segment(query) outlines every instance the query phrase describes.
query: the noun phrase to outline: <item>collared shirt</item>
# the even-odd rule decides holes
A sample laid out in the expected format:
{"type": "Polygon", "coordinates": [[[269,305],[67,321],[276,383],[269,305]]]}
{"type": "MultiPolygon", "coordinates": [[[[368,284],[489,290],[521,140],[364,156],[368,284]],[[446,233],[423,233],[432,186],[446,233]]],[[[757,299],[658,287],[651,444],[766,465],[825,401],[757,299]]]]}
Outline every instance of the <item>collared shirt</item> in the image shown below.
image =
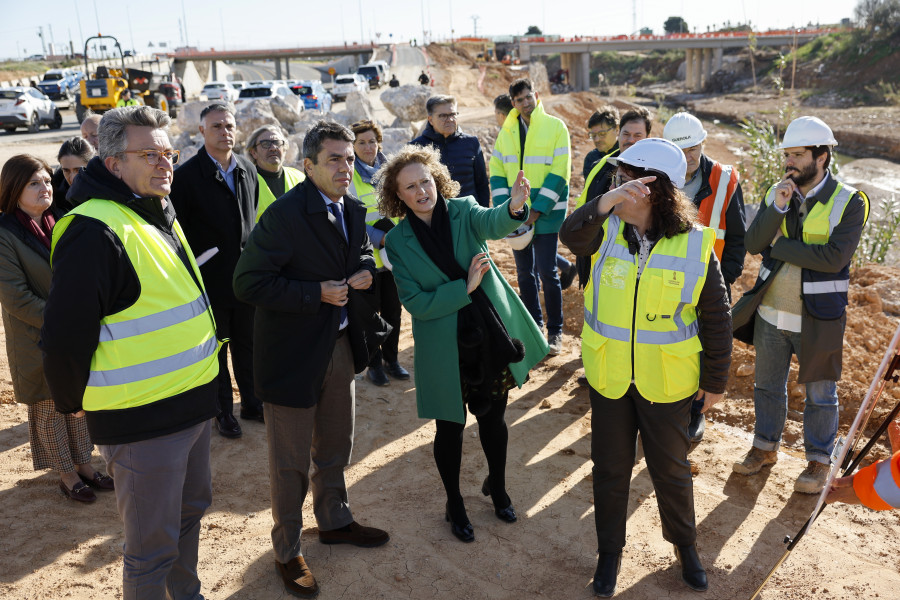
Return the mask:
{"type": "MultiPolygon", "coordinates": [[[[340,213],[343,217],[345,206],[342,197],[336,202],[327,197],[321,190],[318,190],[325,203],[326,209],[331,212],[330,204],[338,204],[340,208],[340,213]]],[[[339,332],[348,326],[349,321],[347,308],[345,306],[340,308],[342,317],[339,327],[339,332]]],[[[344,234],[345,239],[349,240],[345,219],[341,218],[339,223],[344,234]]]]}
{"type": "Polygon", "coordinates": [[[692,201],[700,190],[703,182],[702,173],[701,174],[702,169],[698,166],[690,180],[686,181],[684,186],[681,189],[687,198],[692,201]]]}
{"type": "Polygon", "coordinates": [[[227,185],[234,195],[236,192],[234,177],[234,171],[238,165],[234,153],[232,153],[230,163],[226,169],[214,158],[208,154],[211,159],[224,179],[227,185]]]}

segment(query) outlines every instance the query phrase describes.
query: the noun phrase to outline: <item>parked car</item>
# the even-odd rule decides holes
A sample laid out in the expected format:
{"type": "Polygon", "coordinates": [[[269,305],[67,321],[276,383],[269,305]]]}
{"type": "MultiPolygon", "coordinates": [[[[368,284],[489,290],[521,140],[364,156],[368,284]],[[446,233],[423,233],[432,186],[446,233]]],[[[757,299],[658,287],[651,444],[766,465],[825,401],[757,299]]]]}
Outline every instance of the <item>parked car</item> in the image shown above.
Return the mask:
{"type": "Polygon", "coordinates": [[[358,67],[357,73],[367,79],[369,87],[374,88],[379,88],[386,82],[384,76],[385,72],[380,65],[369,64],[358,67]]]}
{"type": "Polygon", "coordinates": [[[368,93],[369,85],[364,76],[357,74],[344,74],[336,77],[334,85],[332,89],[332,94],[334,101],[344,101],[349,94],[355,91],[358,91],[364,94],[368,93]]]}
{"type": "MultiPolygon", "coordinates": [[[[261,99],[271,99],[275,97],[280,97],[285,98],[294,94],[287,86],[279,84],[272,84],[270,85],[250,86],[241,90],[238,98],[235,102],[235,106],[238,107],[242,104],[250,100],[261,99]]],[[[299,110],[303,111],[303,106],[301,103],[299,110]]]]}
{"type": "Polygon", "coordinates": [[[230,82],[233,88],[238,91],[238,92],[246,87],[247,87],[247,82],[243,81],[232,81],[230,82]]]}
{"type": "Polygon", "coordinates": [[[73,70],[68,68],[49,69],[44,75],[42,81],[38,83],[38,87],[45,95],[54,100],[66,100],[70,102],[74,99],[75,95],[78,91],[78,84],[79,78],[73,70]]]}
{"type": "Polygon", "coordinates": [[[206,84],[203,88],[201,93],[205,95],[208,100],[222,100],[228,102],[232,102],[236,100],[239,94],[238,90],[235,89],[230,82],[224,81],[213,81],[206,84]]]}
{"type": "Polygon", "coordinates": [[[300,80],[290,88],[294,93],[302,98],[306,110],[318,110],[324,113],[331,110],[333,100],[332,95],[327,92],[322,84],[321,80],[300,80]]]}
{"type": "Polygon", "coordinates": [[[47,125],[52,129],[60,129],[62,125],[62,118],[58,108],[55,103],[37,89],[29,87],[17,86],[0,88],[0,126],[8,132],[12,132],[19,127],[26,127],[30,132],[34,133],[38,131],[41,125],[47,125]]]}

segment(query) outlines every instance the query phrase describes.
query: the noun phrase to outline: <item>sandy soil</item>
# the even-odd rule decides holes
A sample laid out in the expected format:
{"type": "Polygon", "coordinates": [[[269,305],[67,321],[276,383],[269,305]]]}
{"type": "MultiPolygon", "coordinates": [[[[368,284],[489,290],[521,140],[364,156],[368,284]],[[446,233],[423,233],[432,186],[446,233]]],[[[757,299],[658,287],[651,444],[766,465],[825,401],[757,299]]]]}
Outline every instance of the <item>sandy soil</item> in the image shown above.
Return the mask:
{"type": "MultiPolygon", "coordinates": [[[[487,470],[473,418],[466,430],[461,483],[477,542],[463,545],[453,537],[443,519],[443,493],[431,453],[433,423],[416,418],[413,383],[395,382],[379,389],[358,376],[355,450],[347,476],[353,512],[360,522],[386,528],[393,535],[390,544],[373,550],[319,544],[314,526],[304,534],[304,553],[322,588],[321,598],[589,598],[596,560],[590,453],[590,405],[586,388],[578,387],[581,291],[565,291],[565,351],[538,364],[525,388],[512,392],[506,418],[510,427],[508,490],[521,519],[511,526],[494,518],[490,501],[478,492],[487,470]]],[[[790,416],[778,464],[755,477],[733,476],[730,465],[749,449],[753,424],[752,386],[753,348],[737,343],[726,402],[713,411],[704,442],[692,451],[700,555],[710,575],[709,599],[747,599],[784,552],[783,537],[795,534],[812,510],[816,498],[792,493],[792,483],[805,465],[802,456],[802,393],[792,372],[790,416]]],[[[55,474],[32,472],[25,407],[14,403],[5,356],[0,359],[0,529],[8,532],[0,538],[0,597],[13,599],[120,598],[123,533],[112,495],[102,495],[93,506],[69,502],[57,491],[55,474]]],[[[275,574],[269,534],[271,524],[264,427],[245,422],[242,440],[212,439],[214,502],[202,524],[199,567],[206,597],[216,599],[287,598],[275,574]]],[[[759,596],[766,599],[900,598],[900,558],[896,551],[900,522],[897,513],[876,513],[860,507],[830,506],[759,596]]],[[[845,350],[845,373],[840,385],[842,429],[850,425],[900,314],[900,295],[896,268],[868,267],[854,273],[845,350]]],[[[617,599],[696,598],[683,584],[671,549],[662,538],[655,496],[643,459],[634,468],[627,537],[617,599]]],[[[490,131],[492,113],[476,91],[479,69],[448,66],[454,93],[472,95],[463,105],[464,121],[490,131]]],[[[595,97],[578,94],[547,98],[548,109],[576,124],[585,121],[595,97]]],[[[491,242],[492,256],[510,281],[516,281],[511,252],[503,242],[491,242]]],[[[0,146],[0,161],[21,150],[52,157],[56,144],[0,146]]],[[[414,355],[408,315],[404,315],[400,362],[411,368],[414,355]]],[[[709,154],[727,162],[732,142],[713,128],[709,154]]],[[[576,172],[590,147],[584,132],[572,127],[576,172]]],[[[750,259],[736,292],[752,286],[759,259],[750,259]]],[[[878,407],[882,416],[900,397],[893,389],[878,407]]],[[[314,525],[309,497],[304,516],[314,525]]],[[[572,180],[573,194],[583,185],[578,176],[572,180]]],[[[883,457],[888,450],[880,443],[874,454],[883,457]]]]}

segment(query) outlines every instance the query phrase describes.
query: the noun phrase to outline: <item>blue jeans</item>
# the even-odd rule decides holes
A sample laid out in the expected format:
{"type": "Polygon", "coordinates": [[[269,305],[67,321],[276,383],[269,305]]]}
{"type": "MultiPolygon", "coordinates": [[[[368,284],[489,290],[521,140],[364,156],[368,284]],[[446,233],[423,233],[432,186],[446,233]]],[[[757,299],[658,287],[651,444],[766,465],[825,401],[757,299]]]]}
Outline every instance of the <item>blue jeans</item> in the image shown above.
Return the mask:
{"type": "MultiPolygon", "coordinates": [[[[778,329],[757,315],[755,322],[753,342],[756,350],[756,359],[754,401],[756,418],[754,446],[770,452],[779,448],[787,414],[787,383],[792,353],[801,356],[801,334],[778,329]]],[[[829,464],[838,428],[838,402],[835,381],[822,380],[805,383],[806,394],[803,423],[804,427],[804,446],[807,460],[829,464]]]]}
{"type": "Polygon", "coordinates": [[[544,291],[544,297],[547,313],[547,328],[548,336],[562,333],[563,320],[562,303],[562,290],[556,265],[557,259],[558,233],[534,234],[532,243],[525,250],[513,250],[516,266],[520,298],[538,326],[542,327],[543,319],[538,292],[538,275],[544,291]]]}

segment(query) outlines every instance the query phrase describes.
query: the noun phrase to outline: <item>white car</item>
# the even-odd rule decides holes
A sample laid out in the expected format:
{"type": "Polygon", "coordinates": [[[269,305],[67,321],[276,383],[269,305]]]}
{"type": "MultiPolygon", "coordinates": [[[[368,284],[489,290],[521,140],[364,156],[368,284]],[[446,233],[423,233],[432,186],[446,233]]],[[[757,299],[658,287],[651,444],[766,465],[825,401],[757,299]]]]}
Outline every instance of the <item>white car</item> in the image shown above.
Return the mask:
{"type": "Polygon", "coordinates": [[[56,104],[40,91],[30,87],[17,86],[0,88],[0,126],[8,132],[14,132],[17,127],[26,127],[30,133],[34,133],[38,131],[41,125],[48,125],[50,129],[60,129],[63,123],[61,115],[56,104]]]}
{"type": "Polygon", "coordinates": [[[232,102],[236,100],[239,93],[230,82],[224,81],[214,81],[206,84],[201,93],[205,95],[208,100],[222,100],[228,102],[232,102]]]}
{"type": "MultiPolygon", "coordinates": [[[[264,85],[254,86],[249,86],[241,90],[237,99],[234,103],[236,107],[251,100],[262,99],[270,99],[276,97],[280,97],[284,98],[295,95],[286,85],[273,83],[264,85]]],[[[303,111],[303,104],[301,101],[297,110],[303,111]]]]}
{"type": "Polygon", "coordinates": [[[346,74],[344,75],[338,75],[335,80],[331,93],[335,102],[345,100],[348,95],[354,91],[358,91],[365,95],[369,89],[369,84],[367,79],[363,76],[356,74],[346,74]]]}

